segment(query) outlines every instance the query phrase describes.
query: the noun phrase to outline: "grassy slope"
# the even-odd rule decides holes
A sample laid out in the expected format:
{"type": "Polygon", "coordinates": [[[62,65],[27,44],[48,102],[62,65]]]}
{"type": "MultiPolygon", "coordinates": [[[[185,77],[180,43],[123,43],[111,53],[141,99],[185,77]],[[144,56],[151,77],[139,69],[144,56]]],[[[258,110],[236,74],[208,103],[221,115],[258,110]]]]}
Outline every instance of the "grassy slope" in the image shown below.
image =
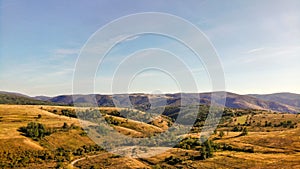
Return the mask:
{"type": "Polygon", "coordinates": [[[51,102],[38,100],[27,97],[20,95],[10,94],[0,93],[0,104],[4,104],[21,105],[58,105],[60,104],[53,103],[51,102]]]}
{"type": "MultiPolygon", "coordinates": [[[[74,107],[68,107],[37,105],[0,105],[0,153],[9,152],[13,154],[17,154],[24,151],[55,150],[58,148],[71,149],[76,149],[86,145],[93,145],[95,143],[85,136],[81,136],[82,131],[78,130],[71,130],[67,132],[57,132],[43,138],[42,140],[38,141],[33,140],[22,135],[18,130],[20,127],[25,126],[30,122],[36,122],[44,124],[47,127],[61,127],[65,121],[69,125],[73,124],[80,125],[78,119],[68,117],[51,113],[51,111],[58,110],[69,109],[73,111],[74,107]],[[39,114],[43,117],[39,119],[37,118],[39,114]]],[[[120,126],[113,126],[122,133],[132,136],[136,135],[143,136],[152,132],[160,132],[164,130],[156,126],[131,120],[126,121],[124,118],[114,116],[113,118],[119,121],[124,121],[124,127],[120,126]]],[[[121,159],[111,160],[114,161],[118,161],[117,164],[124,164],[124,160],[128,166],[133,166],[133,162],[137,166],[143,167],[135,160],[128,160],[126,157],[121,159]]],[[[34,163],[28,167],[36,167],[42,168],[47,167],[51,167],[55,166],[55,163],[48,164],[42,163],[43,164],[34,163]]],[[[107,110],[108,112],[121,109],[104,107],[99,109],[103,110],[107,110]]]]}
{"type": "Polygon", "coordinates": [[[1,118],[0,127],[1,128],[0,133],[0,142],[1,146],[0,146],[2,150],[10,149],[12,147],[20,147],[16,145],[20,144],[22,148],[29,149],[43,149],[37,142],[30,139],[24,136],[18,131],[17,131],[19,127],[26,126],[30,122],[37,122],[42,123],[49,127],[57,127],[62,126],[64,122],[71,124],[73,123],[78,124],[78,120],[70,118],[53,114],[43,110],[39,109],[39,106],[31,106],[25,105],[27,106],[13,105],[0,105],[0,114],[1,118]],[[42,115],[42,119],[37,119],[38,114],[42,115]]]}
{"type": "MultiPolygon", "coordinates": [[[[214,142],[221,143],[225,143],[236,148],[253,147],[256,153],[250,153],[234,151],[228,151],[216,152],[214,157],[205,161],[197,160],[191,160],[190,157],[199,155],[199,151],[178,149],[174,148],[162,154],[146,159],[131,159],[124,157],[117,157],[109,153],[101,152],[104,153],[100,156],[78,162],[75,166],[84,168],[88,168],[93,165],[99,164],[106,168],[120,168],[124,167],[131,168],[145,168],[156,165],[165,166],[169,168],[183,167],[198,168],[295,168],[300,167],[300,128],[293,129],[277,128],[283,131],[274,131],[270,128],[272,132],[260,131],[261,132],[250,131],[248,136],[236,137],[241,133],[237,132],[225,132],[225,136],[221,139],[218,139],[214,142]],[[172,155],[185,161],[174,166],[167,164],[164,160],[172,155]]],[[[69,132],[60,133],[58,132],[44,138],[42,141],[38,142],[23,136],[17,130],[19,127],[24,126],[29,122],[33,121],[42,123],[50,127],[61,127],[65,121],[69,124],[79,124],[77,119],[56,115],[49,112],[55,109],[74,109],[73,107],[43,106],[41,110],[41,106],[15,105],[0,105],[0,129],[0,152],[7,151],[15,151],[53,149],[60,147],[68,149],[76,148],[85,145],[94,144],[88,137],[80,136],[80,131],[73,130],[69,132]],[[36,118],[38,114],[42,115],[41,119],[36,118]]],[[[155,121],[156,126],[142,123],[130,120],[122,126],[115,126],[121,133],[133,136],[142,134],[146,131],[158,132],[166,128],[167,123],[161,123],[160,120],[155,121]]],[[[300,116],[293,115],[289,115],[261,113],[254,115],[245,115],[232,122],[232,125],[236,125],[237,121],[242,123],[251,117],[251,120],[264,122],[264,120],[276,123],[282,120],[287,120],[300,121],[300,116]]],[[[29,167],[33,166],[43,168],[49,164],[40,164],[36,163],[29,167]]],[[[116,120],[126,122],[125,119],[118,117],[112,117],[116,120]]],[[[102,108],[113,111],[115,108],[102,108]]],[[[193,135],[199,137],[198,133],[193,135]]],[[[53,163],[48,165],[53,167],[53,163]]],[[[221,128],[223,131],[227,128],[221,128]]],[[[216,134],[212,137],[218,137],[216,134]]]]}
{"type": "MultiPolygon", "coordinates": [[[[215,139],[216,143],[225,144],[229,145],[236,149],[242,149],[250,147],[254,149],[255,153],[242,152],[237,150],[229,151],[220,151],[215,153],[214,157],[203,161],[201,160],[192,160],[192,157],[200,156],[198,150],[188,150],[172,148],[166,152],[156,156],[139,160],[150,166],[172,168],[252,168],[300,168],[300,128],[293,129],[278,127],[274,128],[268,127],[256,127],[255,122],[252,126],[248,126],[250,130],[251,130],[247,136],[239,136],[241,132],[225,132],[225,136],[220,139],[217,135],[213,135],[211,139],[215,139]],[[168,164],[165,159],[171,156],[184,160],[182,162],[172,165],[168,164]]],[[[260,112],[262,113],[250,114],[234,118],[238,121],[233,120],[229,127],[220,128],[219,130],[229,130],[238,123],[242,124],[250,120],[259,121],[270,121],[275,124],[284,121],[290,120],[299,123],[300,121],[300,116],[289,114],[280,114],[264,112],[260,112]]],[[[104,160],[98,157],[93,159],[89,159],[88,162],[96,164],[96,163],[104,160]]],[[[87,168],[87,161],[82,161],[76,165],[79,167],[87,168]]],[[[110,164],[105,167],[118,167],[121,165],[110,164]]],[[[196,133],[192,134],[198,139],[200,135],[196,133]]]]}

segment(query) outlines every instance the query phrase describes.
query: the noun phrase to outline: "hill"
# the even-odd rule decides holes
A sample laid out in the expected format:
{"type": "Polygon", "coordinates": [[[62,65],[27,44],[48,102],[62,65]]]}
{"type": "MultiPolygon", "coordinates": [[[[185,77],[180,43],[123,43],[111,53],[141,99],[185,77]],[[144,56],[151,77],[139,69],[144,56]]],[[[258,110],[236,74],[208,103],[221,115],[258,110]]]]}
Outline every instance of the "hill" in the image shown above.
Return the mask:
{"type": "MultiPolygon", "coordinates": [[[[135,152],[153,153],[153,150],[161,152],[153,156],[134,158],[124,157],[105,151],[93,142],[81,128],[78,119],[68,116],[75,111],[75,107],[61,106],[29,105],[0,105],[0,128],[4,130],[0,130],[0,168],[120,168],[240,168],[299,168],[300,146],[299,135],[300,137],[300,116],[293,114],[281,114],[258,110],[226,109],[222,119],[216,131],[210,137],[213,156],[207,159],[201,159],[203,145],[199,144],[199,139],[203,120],[199,119],[195,124],[195,128],[188,134],[182,136],[183,140],[173,148],[169,147],[157,147],[157,143],[150,147],[125,146],[124,151],[134,156],[135,152]],[[31,131],[27,124],[37,123],[44,127],[39,128],[39,133],[44,130],[51,132],[38,138],[25,134],[19,129],[27,126],[27,131],[31,131]],[[247,127],[249,133],[241,136],[241,131],[247,127]],[[220,136],[222,130],[224,135],[220,136]]],[[[166,131],[172,124],[168,117],[162,115],[160,119],[155,118],[153,122],[146,123],[123,117],[124,113],[135,113],[135,115],[144,115],[144,112],[134,110],[106,107],[99,107],[100,113],[104,115],[107,122],[117,131],[124,135],[131,137],[151,137],[151,133],[158,133],[166,131]]],[[[78,108],[86,114],[93,113],[93,108],[78,108]]],[[[201,106],[200,114],[208,114],[208,106],[201,106]]]]}
{"type": "MultiPolygon", "coordinates": [[[[158,95],[148,94],[120,94],[115,96],[109,95],[102,95],[98,94],[92,95],[75,95],[74,97],[76,103],[89,103],[93,98],[94,95],[99,106],[115,106],[113,101],[113,97],[117,97],[118,103],[121,105],[128,105],[132,104],[136,108],[144,110],[148,110],[151,105],[156,107],[165,105],[172,106],[179,106],[182,100],[180,92],[175,94],[158,95]],[[130,103],[128,103],[128,96],[130,100],[130,103]]],[[[296,106],[298,103],[296,99],[293,104],[283,98],[275,100],[270,99],[268,100],[261,97],[257,97],[249,95],[241,95],[227,92],[226,101],[225,106],[229,108],[255,109],[270,110],[280,112],[298,113],[300,108],[296,106]]],[[[211,102],[211,97],[212,93],[184,93],[185,100],[189,105],[202,104],[209,105],[211,102]]],[[[62,95],[48,99],[48,101],[58,103],[62,103],[70,105],[74,103],[72,95],[62,95]]],[[[223,99],[225,98],[217,98],[217,101],[223,99]]]]}
{"type": "MultiPolygon", "coordinates": [[[[298,113],[299,112],[299,108],[284,103],[280,101],[278,101],[266,100],[250,96],[246,95],[240,95],[232,93],[227,92],[226,101],[226,102],[225,106],[229,108],[235,108],[250,109],[269,110],[280,112],[298,113]]],[[[205,95],[208,95],[209,97],[210,93],[209,93],[205,95]]]]}
{"type": "Polygon", "coordinates": [[[13,95],[24,97],[30,98],[30,96],[24,94],[13,92],[0,91],[0,94],[4,94],[13,95]]]}
{"type": "Polygon", "coordinates": [[[260,99],[270,101],[282,103],[287,105],[295,107],[300,108],[300,94],[288,93],[276,93],[274,94],[259,95],[257,94],[250,94],[250,96],[260,99]]]}
{"type": "MultiPolygon", "coordinates": [[[[96,102],[98,106],[111,107],[117,106],[118,107],[130,107],[127,105],[131,105],[135,108],[141,110],[147,110],[151,107],[152,108],[162,106],[180,106],[182,101],[189,105],[196,105],[200,104],[209,105],[211,101],[212,92],[204,93],[178,93],[161,95],[163,94],[145,94],[141,93],[135,94],[128,94],[106,95],[97,94],[79,95],[61,95],[53,97],[41,96],[31,97],[17,93],[0,92],[0,104],[25,104],[34,105],[38,104],[61,105],[74,105],[74,103],[86,106],[89,106],[91,102],[96,102]],[[117,105],[116,106],[114,100],[117,101],[117,105]]],[[[226,101],[225,106],[229,108],[256,109],[263,110],[267,110],[279,112],[298,113],[300,112],[300,95],[291,93],[281,93],[265,95],[249,94],[251,95],[243,95],[227,92],[226,101]]],[[[221,97],[217,98],[217,102],[225,98],[221,97]]]]}
{"type": "Polygon", "coordinates": [[[60,104],[56,103],[48,101],[37,100],[28,96],[16,93],[0,92],[0,104],[8,104],[25,105],[58,105],[60,104]]]}

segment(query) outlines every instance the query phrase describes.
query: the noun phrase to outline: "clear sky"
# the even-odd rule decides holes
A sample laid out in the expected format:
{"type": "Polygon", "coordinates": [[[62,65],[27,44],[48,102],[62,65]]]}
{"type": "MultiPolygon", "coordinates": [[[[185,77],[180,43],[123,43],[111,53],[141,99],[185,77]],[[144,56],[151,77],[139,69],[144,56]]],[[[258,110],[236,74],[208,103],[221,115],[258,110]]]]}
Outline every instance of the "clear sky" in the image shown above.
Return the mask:
{"type": "MultiPolygon", "coordinates": [[[[30,95],[55,95],[72,93],[72,87],[73,71],[79,51],[93,33],[106,24],[120,17],[140,12],[164,12],[179,16],[191,22],[204,32],[216,49],[218,53],[223,66],[226,82],[226,90],[243,94],[251,93],[300,92],[300,0],[233,0],[227,1],[217,0],[192,0],[188,1],[176,0],[153,1],[149,0],[110,0],[88,1],[69,0],[65,1],[56,0],[44,1],[0,0],[0,90],[19,92],[30,95]]],[[[105,82],[111,80],[116,64],[120,63],[120,58],[133,52],[148,47],[162,47],[175,53],[189,62],[187,51],[169,39],[149,35],[132,39],[125,44],[117,46],[112,52],[96,77],[96,93],[110,93],[110,87],[105,82]]],[[[172,79],[165,74],[153,71],[145,73],[131,84],[130,92],[151,92],[157,89],[166,92],[179,92],[178,88],[172,79]]],[[[211,90],[208,78],[202,65],[196,65],[191,62],[190,67],[194,73],[200,92],[211,90]]],[[[151,55],[147,55],[147,59],[151,59],[151,55]]]]}

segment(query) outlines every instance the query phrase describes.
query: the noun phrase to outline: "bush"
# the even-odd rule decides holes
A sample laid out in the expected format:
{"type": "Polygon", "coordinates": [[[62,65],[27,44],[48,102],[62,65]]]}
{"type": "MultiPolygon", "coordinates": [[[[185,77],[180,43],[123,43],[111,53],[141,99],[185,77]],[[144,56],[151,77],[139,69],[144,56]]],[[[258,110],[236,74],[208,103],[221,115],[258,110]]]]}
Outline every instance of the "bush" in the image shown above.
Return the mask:
{"type": "Polygon", "coordinates": [[[39,119],[42,118],[42,115],[40,114],[39,113],[37,118],[39,119]]]}
{"type": "Polygon", "coordinates": [[[290,120],[286,121],[283,121],[278,124],[274,124],[274,127],[278,127],[291,128],[295,128],[295,127],[297,124],[298,123],[294,123],[290,120]]]}
{"type": "Polygon", "coordinates": [[[248,129],[246,127],[242,129],[242,134],[241,132],[240,136],[244,136],[248,135],[248,129]]]}
{"type": "Polygon", "coordinates": [[[63,109],[62,111],[61,109],[61,114],[65,116],[70,117],[77,118],[77,116],[75,110],[73,110],[63,109]]]}
{"type": "Polygon", "coordinates": [[[200,144],[199,139],[193,138],[186,138],[182,140],[181,140],[179,144],[177,145],[176,146],[176,147],[185,149],[189,150],[190,149],[194,149],[196,147],[201,145],[201,142],[200,144]]]}
{"type": "Polygon", "coordinates": [[[68,128],[69,130],[69,126],[65,121],[62,127],[62,128],[67,130],[68,128]]]}
{"type": "Polygon", "coordinates": [[[172,156],[169,157],[164,160],[169,164],[172,165],[174,165],[178,163],[182,162],[182,160],[176,157],[172,156]]]}
{"type": "Polygon", "coordinates": [[[219,133],[219,137],[221,137],[221,139],[224,135],[224,131],[221,130],[219,133]]]}
{"type": "Polygon", "coordinates": [[[239,132],[240,131],[239,127],[235,126],[232,130],[234,132],[239,132]]]}
{"type": "Polygon", "coordinates": [[[44,125],[40,123],[39,123],[32,122],[28,123],[26,127],[23,127],[19,128],[19,131],[23,133],[24,135],[33,139],[36,140],[40,139],[46,136],[51,134],[50,130],[47,130],[45,126],[44,125]]]}
{"type": "Polygon", "coordinates": [[[213,142],[210,140],[208,140],[204,142],[200,150],[200,158],[201,160],[205,160],[205,159],[213,157],[214,148],[213,147],[213,142]]]}

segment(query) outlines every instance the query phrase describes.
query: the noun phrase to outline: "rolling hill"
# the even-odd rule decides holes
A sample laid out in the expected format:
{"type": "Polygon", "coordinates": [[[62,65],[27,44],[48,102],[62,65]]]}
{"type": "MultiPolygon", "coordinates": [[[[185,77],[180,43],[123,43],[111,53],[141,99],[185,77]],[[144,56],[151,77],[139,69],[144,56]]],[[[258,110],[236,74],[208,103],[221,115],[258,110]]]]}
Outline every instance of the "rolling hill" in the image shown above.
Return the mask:
{"type": "MultiPolygon", "coordinates": [[[[165,140],[156,138],[154,142],[149,142],[152,146],[132,146],[127,143],[117,148],[125,154],[113,154],[117,151],[106,151],[100,146],[94,143],[87,134],[98,128],[92,128],[84,131],[80,126],[78,119],[59,114],[62,110],[71,112],[77,108],[66,106],[13,105],[0,105],[0,150],[0,168],[22,168],[26,169],[37,168],[175,168],[249,168],[250,165],[253,168],[299,168],[300,146],[299,138],[300,134],[299,126],[300,122],[300,116],[292,114],[281,114],[264,111],[254,111],[231,109],[227,109],[227,112],[217,129],[210,137],[212,147],[216,148],[211,157],[205,159],[201,159],[202,152],[202,146],[199,141],[202,120],[197,122],[195,128],[188,134],[179,136],[183,139],[174,147],[166,146],[162,146],[158,143],[165,140]],[[41,125],[45,130],[51,132],[39,138],[32,137],[32,135],[27,135],[22,128],[32,129],[27,125],[33,123],[41,125]],[[242,136],[241,128],[247,128],[247,134],[242,136]],[[270,123],[273,125],[263,125],[264,120],[270,123]],[[219,136],[222,131],[226,132],[224,136],[219,136]],[[285,123],[290,120],[292,123],[285,123]],[[37,118],[39,114],[41,118],[37,118]]],[[[127,118],[120,116],[122,109],[107,107],[98,108],[103,114],[109,124],[118,132],[128,137],[137,138],[144,138],[153,136],[154,134],[163,132],[173,125],[169,118],[165,116],[161,116],[148,123],[127,118]]],[[[90,113],[94,114],[92,109],[88,108],[80,108],[85,113],[90,113]]],[[[208,108],[200,111],[208,114],[208,108]]],[[[134,111],[137,115],[145,114],[142,112],[138,112],[134,111]]],[[[113,140],[109,137],[110,143],[119,139],[113,140]]],[[[93,121],[97,116],[88,119],[93,121]]]]}
{"type": "MultiPolygon", "coordinates": [[[[158,94],[145,94],[141,93],[135,94],[102,95],[100,94],[78,95],[61,95],[53,97],[42,96],[32,97],[27,96],[20,94],[14,93],[0,92],[0,104],[50,104],[73,105],[75,101],[75,103],[88,105],[91,101],[95,102],[100,106],[113,107],[117,103],[117,107],[127,107],[127,105],[131,105],[135,108],[143,110],[146,110],[150,108],[150,106],[154,107],[165,106],[165,105],[172,106],[177,106],[181,105],[182,97],[185,97],[184,101],[189,105],[202,104],[208,105],[211,103],[211,99],[212,93],[209,92],[205,93],[180,93],[160,95],[158,94]],[[116,100],[117,97],[117,102],[114,102],[114,98],[116,100]]],[[[229,108],[256,109],[277,111],[278,112],[283,112],[296,113],[300,112],[300,94],[284,93],[280,93],[265,95],[259,95],[255,94],[249,95],[241,95],[233,93],[227,92],[226,101],[225,106],[229,108]]],[[[219,101],[225,98],[221,97],[216,99],[218,103],[219,101]]]]}
{"type": "Polygon", "coordinates": [[[272,94],[260,95],[256,94],[248,95],[260,99],[270,101],[282,103],[287,105],[295,107],[300,108],[300,94],[288,93],[274,93],[276,94],[272,94]]]}
{"type": "MultiPolygon", "coordinates": [[[[177,106],[181,104],[181,96],[180,92],[175,94],[158,95],[146,94],[120,94],[115,96],[109,95],[102,95],[98,94],[94,95],[75,95],[75,103],[88,103],[95,96],[97,102],[99,106],[115,106],[113,101],[113,97],[118,97],[118,105],[127,105],[132,104],[134,107],[142,109],[147,109],[151,106],[149,105],[162,106],[166,105],[171,106],[177,106]],[[128,103],[128,96],[131,103],[128,103]]],[[[286,103],[290,103],[283,98],[276,100],[269,100],[248,95],[240,95],[233,93],[227,92],[226,101],[225,106],[229,108],[255,109],[269,110],[281,112],[298,113],[300,108],[286,103]]],[[[184,96],[187,103],[191,105],[200,104],[210,104],[211,100],[212,93],[185,93],[184,96]],[[200,96],[200,100],[196,98],[200,96]]],[[[63,95],[48,99],[48,101],[59,103],[69,104],[69,105],[73,104],[73,100],[72,95],[63,95]]],[[[217,98],[217,101],[223,99],[225,98],[217,98]]],[[[294,103],[297,104],[297,102],[294,103]]]]}
{"type": "Polygon", "coordinates": [[[24,95],[22,94],[16,93],[4,92],[0,92],[0,104],[8,104],[25,105],[61,105],[61,103],[57,103],[49,101],[38,100],[29,96],[24,95]]]}

